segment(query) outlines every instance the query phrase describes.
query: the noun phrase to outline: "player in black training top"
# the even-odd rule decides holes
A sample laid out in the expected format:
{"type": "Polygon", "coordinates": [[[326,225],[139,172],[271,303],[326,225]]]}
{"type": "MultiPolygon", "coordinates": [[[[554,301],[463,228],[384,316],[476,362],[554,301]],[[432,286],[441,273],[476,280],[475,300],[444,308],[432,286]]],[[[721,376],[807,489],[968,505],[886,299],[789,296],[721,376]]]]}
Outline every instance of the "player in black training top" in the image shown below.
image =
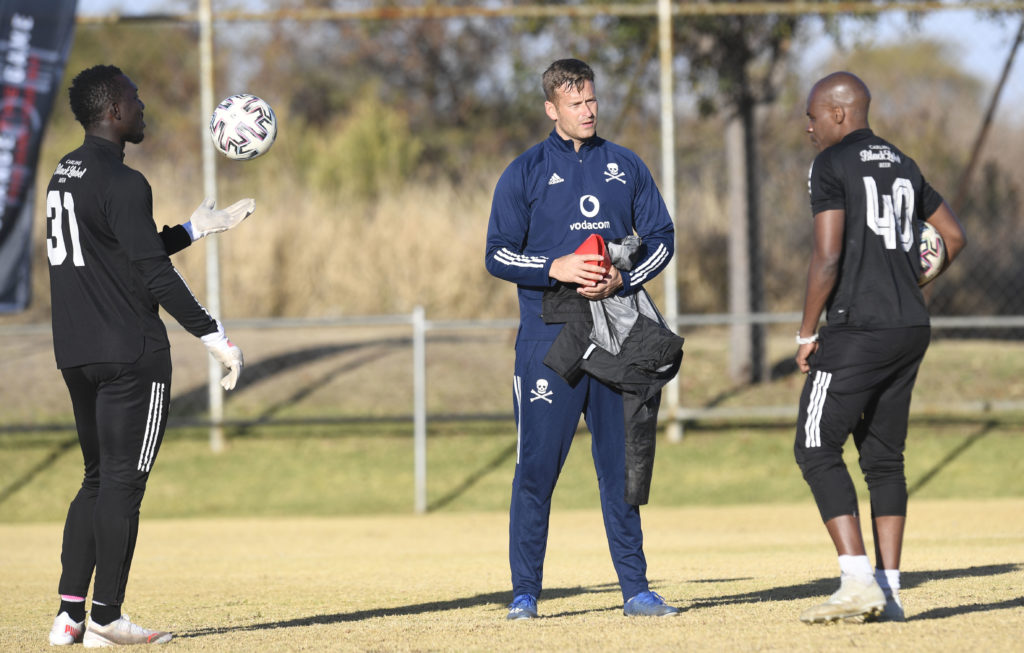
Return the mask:
{"type": "Polygon", "coordinates": [[[912,387],[930,338],[929,314],[917,281],[920,271],[918,221],[931,222],[946,242],[948,266],[966,244],[964,231],[952,210],[925,180],[913,160],[871,131],[868,124],[870,94],[864,82],[850,73],[838,71],[815,83],[807,99],[808,133],[820,152],[812,164],[809,183],[814,226],[814,246],[810,262],[802,323],[797,338],[796,363],[807,376],[801,397],[794,453],[839,556],[841,587],[829,600],[802,613],[801,619],[808,623],[875,618],[904,620],[899,596],[899,568],[907,503],[903,455],[912,387]],[[864,547],[853,483],[842,458],[842,446],[852,432],[870,495],[877,570],[873,569],[864,547]],[[815,334],[824,308],[828,325],[815,334]]]}
{"type": "Polygon", "coordinates": [[[123,164],[124,144],[142,142],[144,134],[143,106],[136,85],[115,66],[97,66],[80,72],[69,89],[71,109],[86,131],[83,145],[61,159],[48,185],[46,199],[47,237],[55,357],[70,393],[85,469],[82,485],[67,514],[62,544],[61,604],[50,634],[50,644],[61,645],[82,641],[91,646],[166,642],[172,635],[137,627],[121,610],[137,535],[140,504],[164,433],[170,395],[171,363],[167,333],[157,311],[160,305],[189,332],[198,337],[229,371],[221,385],[232,390],[243,365],[242,352],[226,338],[223,328],[198,302],[167,257],[201,237],[233,227],[254,211],[254,200],[243,200],[225,210],[215,210],[213,200],[204,201],[186,224],[156,233],[150,188],[145,176],[123,164]],[[85,624],[85,598],[95,571],[90,620],[85,624]]]}

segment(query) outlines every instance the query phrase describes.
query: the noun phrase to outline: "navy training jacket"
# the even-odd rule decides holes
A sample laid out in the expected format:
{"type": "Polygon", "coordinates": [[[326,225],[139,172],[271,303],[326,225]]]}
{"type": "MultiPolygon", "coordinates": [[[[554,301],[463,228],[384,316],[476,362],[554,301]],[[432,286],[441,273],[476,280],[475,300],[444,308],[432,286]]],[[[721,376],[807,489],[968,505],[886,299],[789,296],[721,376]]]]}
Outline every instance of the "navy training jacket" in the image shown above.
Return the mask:
{"type": "Polygon", "coordinates": [[[572,141],[563,140],[554,129],[548,138],[513,160],[500,177],[495,190],[488,227],[485,266],[492,275],[517,284],[520,309],[520,326],[517,340],[554,341],[562,324],[545,324],[541,317],[543,292],[557,282],[548,276],[552,260],[574,251],[592,233],[599,233],[607,241],[635,234],[643,240],[643,249],[634,268],[622,272],[623,286],[619,294],[628,295],[658,274],[667,264],[674,252],[674,228],[667,209],[648,168],[638,156],[628,149],[595,136],[584,143],[579,152],[575,152],[572,141]]]}

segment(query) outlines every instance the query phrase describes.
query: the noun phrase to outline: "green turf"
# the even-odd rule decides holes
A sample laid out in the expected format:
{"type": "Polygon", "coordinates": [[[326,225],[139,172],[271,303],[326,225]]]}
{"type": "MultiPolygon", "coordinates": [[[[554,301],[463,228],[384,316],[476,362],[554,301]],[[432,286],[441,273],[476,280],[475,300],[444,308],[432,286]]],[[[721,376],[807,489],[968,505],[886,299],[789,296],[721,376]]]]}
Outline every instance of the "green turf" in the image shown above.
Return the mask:
{"type": "MultiPolygon", "coordinates": [[[[412,439],[408,425],[370,425],[308,428],[250,428],[245,435],[235,435],[224,453],[212,454],[203,431],[169,430],[152,475],[143,508],[145,517],[322,516],[411,512],[413,505],[412,439]]],[[[811,497],[792,458],[792,427],[750,427],[727,429],[688,429],[682,443],[659,441],[651,497],[651,506],[720,505],[809,501],[811,497]]],[[[925,423],[911,425],[907,456],[907,476],[912,498],[991,498],[1024,496],[1024,444],[1019,424],[925,423]]],[[[433,511],[506,511],[515,459],[515,434],[510,425],[495,422],[441,425],[431,431],[428,447],[428,506],[433,511]]],[[[61,520],[81,478],[80,453],[71,433],[9,436],[0,441],[0,522],[61,520]]],[[[553,497],[555,508],[592,508],[598,505],[597,484],[586,429],[580,429],[553,497]]],[[[863,497],[864,488],[851,444],[847,448],[847,461],[863,497]]]]}
{"type": "MultiPolygon", "coordinates": [[[[170,428],[157,461],[143,507],[144,517],[187,517],[400,514],[413,510],[412,423],[401,419],[411,408],[409,348],[393,343],[393,334],[377,330],[337,343],[338,333],[317,331],[303,335],[300,349],[273,332],[247,331],[254,362],[238,393],[229,394],[228,419],[296,420],[291,424],[228,427],[229,448],[220,454],[211,454],[205,429],[170,428]],[[322,357],[292,359],[297,352],[322,350],[322,357]],[[301,421],[333,418],[337,424],[299,425],[301,421]]],[[[915,394],[907,457],[908,483],[914,498],[983,498],[1023,496],[1024,414],[1013,408],[1024,396],[1019,370],[1024,359],[1024,347],[1015,341],[936,339],[924,361],[915,394]],[[984,410],[993,400],[1011,405],[984,410]]],[[[727,333],[720,329],[688,330],[680,393],[684,407],[737,408],[784,406],[794,418],[747,425],[706,420],[688,426],[683,443],[659,442],[651,496],[651,506],[718,505],[811,502],[792,455],[795,413],[803,376],[783,369],[769,382],[735,388],[722,371],[728,367],[727,333]]],[[[433,512],[507,511],[514,464],[515,438],[508,384],[512,363],[511,333],[471,334],[435,339],[429,347],[428,505],[433,512]],[[497,414],[497,420],[443,422],[438,415],[497,414]]],[[[0,522],[61,521],[82,476],[80,455],[73,431],[14,433],[11,426],[72,423],[66,388],[52,367],[52,346],[48,333],[5,343],[8,369],[0,383],[0,455],[0,522]]],[[[170,423],[204,419],[206,353],[186,345],[188,335],[174,331],[176,392],[170,423]]],[[[555,492],[554,507],[590,509],[599,503],[587,432],[582,428],[555,492]]],[[[770,360],[786,362],[793,355],[790,332],[769,337],[770,360]]],[[[864,496],[853,451],[846,456],[864,496]]]]}

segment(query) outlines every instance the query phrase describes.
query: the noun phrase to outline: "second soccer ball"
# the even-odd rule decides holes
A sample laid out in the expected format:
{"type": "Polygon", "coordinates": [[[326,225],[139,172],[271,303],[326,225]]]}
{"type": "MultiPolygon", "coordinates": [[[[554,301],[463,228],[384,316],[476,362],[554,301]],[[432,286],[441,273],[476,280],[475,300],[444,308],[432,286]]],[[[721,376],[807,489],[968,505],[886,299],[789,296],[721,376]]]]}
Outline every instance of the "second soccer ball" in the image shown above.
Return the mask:
{"type": "Polygon", "coordinates": [[[920,236],[920,256],[921,270],[918,280],[918,285],[923,286],[933,280],[941,271],[945,263],[946,253],[945,244],[940,234],[930,223],[922,221],[919,228],[920,236]]]}

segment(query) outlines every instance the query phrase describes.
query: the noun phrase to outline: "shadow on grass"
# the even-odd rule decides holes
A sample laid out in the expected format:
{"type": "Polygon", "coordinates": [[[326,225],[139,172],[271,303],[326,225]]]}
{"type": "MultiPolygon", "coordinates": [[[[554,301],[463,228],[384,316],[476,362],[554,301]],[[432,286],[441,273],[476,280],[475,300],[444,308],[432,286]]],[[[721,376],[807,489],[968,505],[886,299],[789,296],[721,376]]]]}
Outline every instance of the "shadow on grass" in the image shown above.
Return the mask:
{"type": "Polygon", "coordinates": [[[908,497],[911,497],[929,483],[973,445],[986,436],[998,425],[993,422],[989,422],[980,426],[978,430],[968,436],[956,447],[912,485],[908,487],[908,497]]]}
{"type": "MultiPolygon", "coordinates": [[[[745,392],[759,385],[758,381],[748,383],[740,383],[727,388],[703,403],[702,408],[714,408],[733,398],[741,395],[745,392]]],[[[786,357],[769,366],[767,373],[767,381],[772,382],[797,374],[799,370],[794,357],[786,357]]],[[[794,407],[799,396],[795,396],[793,403],[794,407]]]]}
{"type": "Polygon", "coordinates": [[[279,412],[299,402],[321,387],[346,373],[363,367],[374,361],[386,356],[390,352],[385,349],[366,352],[359,357],[341,364],[324,374],[277,401],[266,406],[255,419],[254,423],[240,427],[232,433],[232,437],[240,437],[249,434],[252,427],[271,420],[279,412]]]}
{"type": "Polygon", "coordinates": [[[912,616],[907,619],[912,621],[931,619],[941,619],[959,615],[981,612],[988,612],[998,610],[1024,608],[1024,596],[1004,601],[992,603],[980,603],[970,604],[941,608],[935,608],[912,616]]]}
{"type": "MultiPolygon", "coordinates": [[[[344,623],[391,616],[408,616],[471,608],[490,607],[503,610],[511,599],[511,591],[506,591],[478,594],[473,596],[387,608],[377,608],[329,614],[322,614],[283,620],[244,625],[204,628],[176,633],[175,638],[188,639],[237,632],[246,632],[344,623]]],[[[541,599],[566,598],[590,594],[618,592],[618,583],[607,583],[600,585],[545,589],[541,599]]],[[[596,608],[591,610],[542,615],[551,617],[600,612],[607,608],[596,608]]],[[[608,607],[619,609],[621,604],[608,607]]]]}
{"type": "MultiPolygon", "coordinates": [[[[752,592],[695,599],[686,609],[691,610],[736,604],[819,599],[830,595],[838,588],[838,578],[828,577],[801,584],[771,588],[752,592]]],[[[901,585],[903,589],[912,588],[931,581],[987,577],[1015,573],[1024,569],[1024,563],[1005,563],[964,568],[914,572],[902,572],[901,585]]],[[[1018,598],[987,604],[975,604],[937,608],[911,616],[909,620],[935,619],[976,612],[1017,608],[1024,606],[1024,598],[1018,598]]]]}
{"type": "MultiPolygon", "coordinates": [[[[262,419],[267,419],[282,408],[307,396],[317,388],[343,373],[357,369],[383,356],[387,351],[411,345],[411,338],[396,337],[349,344],[319,346],[287,352],[246,365],[240,378],[239,392],[247,386],[273,381],[275,376],[295,368],[299,368],[319,360],[345,353],[375,348],[382,348],[377,352],[371,351],[355,361],[348,361],[321,377],[310,381],[299,387],[290,395],[270,406],[263,412],[262,419]]],[[[193,417],[197,416],[207,411],[208,387],[205,382],[175,395],[171,400],[169,414],[172,418],[193,417]]]]}
{"type": "MultiPolygon", "coordinates": [[[[294,388],[291,393],[266,406],[251,424],[242,425],[232,436],[245,435],[250,426],[273,423],[275,414],[298,403],[320,388],[344,374],[363,369],[372,369],[371,363],[398,350],[412,350],[412,336],[402,336],[335,345],[326,345],[290,351],[246,365],[235,392],[241,392],[250,386],[267,382],[274,382],[281,373],[341,354],[362,352],[361,356],[343,362],[316,378],[305,380],[294,388]]],[[[169,427],[179,426],[182,421],[187,422],[203,415],[208,409],[208,385],[204,382],[176,394],[171,400],[169,415],[169,427]]],[[[428,337],[429,344],[464,344],[471,341],[487,341],[487,338],[461,335],[437,335],[428,337]]]]}
{"type": "MultiPolygon", "coordinates": [[[[411,337],[378,338],[362,342],[312,347],[291,351],[246,365],[238,391],[255,384],[275,381],[281,373],[348,352],[360,354],[336,365],[325,373],[298,386],[289,394],[267,405],[254,422],[240,426],[232,433],[232,437],[242,437],[249,434],[250,426],[273,422],[275,415],[284,409],[299,402],[324,385],[344,374],[367,368],[375,361],[399,349],[410,349],[412,342],[411,337]]],[[[180,428],[207,411],[208,386],[204,383],[174,394],[170,402],[168,428],[180,428]]],[[[76,435],[58,442],[41,461],[0,489],[0,503],[4,502],[49,468],[78,443],[76,435]]],[[[67,430],[74,432],[74,425],[37,425],[10,426],[12,432],[24,431],[67,430]]],[[[485,470],[469,477],[454,494],[441,500],[447,504],[478,481],[485,470]]],[[[430,343],[461,343],[478,338],[453,335],[430,337],[430,343]]]]}
{"type": "Polygon", "coordinates": [[[0,504],[3,503],[31,482],[37,476],[49,468],[68,451],[74,448],[79,443],[76,435],[62,440],[53,447],[46,456],[30,469],[7,485],[0,489],[0,504]]]}
{"type": "MultiPolygon", "coordinates": [[[[375,608],[242,625],[204,628],[180,632],[176,637],[185,639],[232,633],[337,624],[391,616],[408,616],[481,607],[503,609],[511,597],[509,591],[477,594],[473,596],[448,599],[387,608],[375,608]]],[[[680,608],[686,612],[725,605],[817,599],[832,593],[836,587],[836,577],[817,579],[807,583],[773,588],[752,592],[697,599],[680,608]]],[[[1024,564],[1007,563],[955,569],[914,572],[905,572],[902,576],[903,589],[914,587],[930,581],[997,576],[1024,570],[1024,564]]],[[[542,616],[547,618],[573,616],[621,609],[617,594],[618,583],[607,583],[599,585],[546,589],[541,599],[568,598],[591,594],[615,593],[615,597],[607,607],[552,613],[542,616]]],[[[940,619],[972,613],[1024,608],[1024,596],[1003,601],[936,608],[911,616],[910,620],[940,619]]],[[[716,582],[706,579],[691,581],[697,583],[716,582]]]]}
{"type": "MultiPolygon", "coordinates": [[[[355,360],[345,362],[290,395],[267,407],[260,416],[261,421],[269,420],[279,410],[301,399],[326,382],[344,373],[361,368],[396,347],[409,346],[410,338],[390,338],[361,343],[310,348],[279,355],[245,367],[244,377],[247,385],[272,380],[275,375],[292,368],[345,352],[379,346],[377,351],[371,350],[355,360]]],[[[52,466],[67,452],[78,444],[78,437],[74,435],[57,443],[42,460],[10,483],[0,488],[0,505],[52,466]]],[[[178,418],[194,416],[206,410],[208,388],[202,384],[173,397],[170,403],[169,416],[178,418]]]]}
{"type": "Polygon", "coordinates": [[[428,506],[428,511],[436,511],[442,509],[469,491],[472,487],[493,470],[506,466],[515,454],[518,444],[517,442],[513,442],[502,450],[488,462],[465,477],[460,484],[428,506]]]}

